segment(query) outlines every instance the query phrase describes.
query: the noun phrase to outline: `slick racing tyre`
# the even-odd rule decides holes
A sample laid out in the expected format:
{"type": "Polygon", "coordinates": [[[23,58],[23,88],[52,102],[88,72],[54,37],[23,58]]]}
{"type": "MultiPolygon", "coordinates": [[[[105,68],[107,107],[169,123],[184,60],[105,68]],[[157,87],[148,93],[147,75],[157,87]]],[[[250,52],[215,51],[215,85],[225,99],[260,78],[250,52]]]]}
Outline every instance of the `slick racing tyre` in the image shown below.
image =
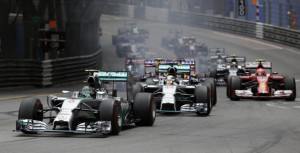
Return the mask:
{"type": "Polygon", "coordinates": [[[153,125],[156,118],[156,105],[152,93],[137,93],[133,105],[133,111],[134,119],[136,120],[135,124],[138,126],[151,126],[153,125]]]}
{"type": "Polygon", "coordinates": [[[231,82],[230,87],[229,91],[230,89],[230,94],[229,96],[231,100],[238,101],[239,99],[234,92],[236,91],[234,90],[240,90],[241,88],[241,79],[238,77],[231,77],[231,82]]]}
{"type": "Polygon", "coordinates": [[[230,89],[231,81],[231,77],[229,76],[227,80],[226,93],[227,98],[230,98],[230,89]]]}
{"type": "Polygon", "coordinates": [[[112,45],[115,45],[113,46],[117,45],[118,41],[118,36],[114,35],[112,37],[112,45]]]}
{"type": "Polygon", "coordinates": [[[212,105],[210,97],[211,97],[209,93],[209,87],[207,86],[197,86],[195,89],[195,95],[196,103],[204,103],[207,110],[203,112],[197,111],[196,114],[199,115],[204,116],[208,116],[210,114],[212,105]]]}
{"type": "Polygon", "coordinates": [[[155,85],[154,80],[153,82],[153,78],[147,78],[145,82],[147,85],[155,85]]]}
{"type": "Polygon", "coordinates": [[[133,100],[135,98],[136,94],[141,92],[142,90],[142,86],[138,83],[134,85],[133,86],[133,100]]]}
{"type": "Polygon", "coordinates": [[[292,77],[287,77],[285,78],[284,79],[284,89],[287,90],[292,90],[293,93],[292,94],[289,98],[286,98],[287,101],[294,101],[296,97],[296,86],[295,79],[292,77]]]}
{"type": "Polygon", "coordinates": [[[213,106],[215,106],[217,103],[217,93],[216,88],[215,79],[211,78],[206,78],[204,82],[206,83],[210,83],[211,85],[211,98],[213,106]]]}
{"type": "Polygon", "coordinates": [[[208,78],[212,75],[209,74],[211,73],[207,71],[206,73],[205,71],[205,77],[208,78]]]}
{"type": "Polygon", "coordinates": [[[200,73],[195,76],[199,79],[204,78],[206,77],[205,73],[200,72],[200,73]]]}
{"type": "MultiPolygon", "coordinates": [[[[20,105],[19,110],[18,116],[18,120],[25,119],[29,119],[42,121],[43,119],[43,106],[40,100],[41,99],[33,98],[25,98],[27,99],[23,99],[20,105]]],[[[33,134],[37,132],[35,132],[24,132],[27,134],[33,134]]],[[[17,125],[16,129],[19,130],[20,130],[20,125],[19,127],[17,123],[17,125]]]]}
{"type": "Polygon", "coordinates": [[[210,77],[216,79],[217,77],[217,70],[216,69],[212,69],[211,71],[210,69],[210,77]]]}
{"type": "Polygon", "coordinates": [[[112,129],[110,134],[113,135],[118,135],[121,129],[122,125],[122,117],[121,106],[120,102],[109,99],[110,100],[106,100],[102,101],[99,107],[99,120],[102,121],[111,121],[111,127],[112,129]]]}

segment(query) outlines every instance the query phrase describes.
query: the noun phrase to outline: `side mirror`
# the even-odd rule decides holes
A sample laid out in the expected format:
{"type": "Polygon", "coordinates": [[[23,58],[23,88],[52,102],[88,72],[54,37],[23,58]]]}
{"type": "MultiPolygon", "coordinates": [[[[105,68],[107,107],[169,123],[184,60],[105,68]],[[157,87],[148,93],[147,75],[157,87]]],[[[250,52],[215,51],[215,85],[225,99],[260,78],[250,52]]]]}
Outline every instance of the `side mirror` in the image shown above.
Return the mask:
{"type": "Polygon", "coordinates": [[[250,73],[251,72],[246,71],[245,74],[246,75],[248,75],[249,77],[250,73]]]}
{"type": "Polygon", "coordinates": [[[274,75],[278,74],[278,72],[272,72],[273,76],[274,75]]]}
{"type": "Polygon", "coordinates": [[[117,97],[117,89],[114,89],[112,92],[112,97],[117,97]]]}
{"type": "Polygon", "coordinates": [[[62,94],[69,94],[70,92],[71,91],[64,90],[63,89],[62,94]]]}

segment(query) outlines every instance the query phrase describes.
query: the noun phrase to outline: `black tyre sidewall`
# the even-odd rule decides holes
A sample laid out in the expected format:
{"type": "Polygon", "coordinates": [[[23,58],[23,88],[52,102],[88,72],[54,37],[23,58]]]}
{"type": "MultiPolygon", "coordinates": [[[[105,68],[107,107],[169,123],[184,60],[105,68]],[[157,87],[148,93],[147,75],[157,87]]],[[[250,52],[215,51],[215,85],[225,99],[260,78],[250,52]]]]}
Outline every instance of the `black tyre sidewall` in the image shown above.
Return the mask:
{"type": "Polygon", "coordinates": [[[42,121],[43,119],[43,114],[42,112],[38,112],[38,110],[43,110],[43,106],[40,100],[41,99],[33,98],[26,98],[24,99],[23,99],[20,105],[19,110],[18,119],[29,119],[42,121]]]}
{"type": "Polygon", "coordinates": [[[292,77],[288,77],[284,78],[284,89],[287,90],[292,90],[293,92],[292,96],[291,96],[285,100],[290,101],[294,101],[296,97],[296,83],[294,78],[292,77]]]}
{"type": "MultiPolygon", "coordinates": [[[[121,130],[121,127],[123,126],[119,126],[118,122],[118,118],[117,117],[118,113],[121,113],[121,106],[120,102],[112,100],[104,100],[106,101],[102,101],[99,107],[99,120],[102,121],[111,121],[111,124],[112,130],[110,134],[113,135],[118,135],[121,130]]],[[[120,116],[121,118],[122,120],[122,116],[120,116]]]]}
{"type": "Polygon", "coordinates": [[[233,96],[233,92],[235,92],[235,90],[240,90],[241,88],[241,79],[238,77],[232,77],[231,79],[230,94],[230,99],[233,100],[239,100],[239,97],[235,96],[233,96]]]}
{"type": "Polygon", "coordinates": [[[133,108],[133,110],[134,118],[139,121],[135,123],[137,124],[135,125],[142,126],[151,126],[153,125],[155,121],[155,117],[153,117],[153,107],[155,110],[157,108],[152,106],[155,105],[154,98],[152,94],[153,93],[137,93],[137,94],[134,101],[133,108]]]}
{"type": "MultiPolygon", "coordinates": [[[[211,110],[212,105],[211,107],[210,93],[209,91],[210,91],[209,87],[204,85],[205,86],[196,86],[195,90],[196,102],[197,103],[206,103],[207,105],[207,109],[208,109],[206,114],[201,114],[202,115],[208,116],[210,114],[211,110]]],[[[200,114],[196,113],[199,115],[200,115],[200,114]]]]}

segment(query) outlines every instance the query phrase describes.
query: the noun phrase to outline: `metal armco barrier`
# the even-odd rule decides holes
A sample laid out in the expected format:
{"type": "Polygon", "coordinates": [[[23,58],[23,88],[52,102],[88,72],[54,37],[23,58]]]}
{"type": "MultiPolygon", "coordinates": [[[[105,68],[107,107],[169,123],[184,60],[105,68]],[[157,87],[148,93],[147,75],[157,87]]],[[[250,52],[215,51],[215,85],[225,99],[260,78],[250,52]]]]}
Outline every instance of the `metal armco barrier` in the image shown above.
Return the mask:
{"type": "Polygon", "coordinates": [[[54,60],[44,61],[43,64],[43,77],[42,86],[46,86],[58,83],[68,82],[73,81],[84,79],[85,75],[84,71],[86,70],[84,69],[100,69],[102,64],[102,50],[100,50],[90,55],[81,56],[66,58],[54,60]]]}
{"type": "Polygon", "coordinates": [[[185,25],[210,29],[236,34],[244,36],[253,37],[286,45],[295,47],[300,48],[300,31],[293,30],[266,24],[235,19],[207,15],[188,12],[176,11],[161,8],[145,7],[136,6],[113,3],[109,3],[107,7],[104,11],[105,14],[109,14],[113,15],[124,16],[132,18],[169,23],[185,25]],[[131,14],[134,12],[134,15],[131,14]],[[131,10],[134,9],[134,11],[131,10]]]}
{"type": "Polygon", "coordinates": [[[0,79],[0,87],[25,86],[41,86],[42,78],[42,71],[41,62],[33,60],[0,60],[0,74],[1,72],[0,79]]]}
{"type": "Polygon", "coordinates": [[[5,87],[28,86],[37,86],[39,87],[44,86],[48,86],[53,84],[74,81],[84,79],[85,75],[85,69],[100,69],[102,65],[102,50],[100,49],[94,53],[89,55],[58,59],[56,60],[48,60],[42,62],[34,60],[0,60],[0,87],[5,87]]]}

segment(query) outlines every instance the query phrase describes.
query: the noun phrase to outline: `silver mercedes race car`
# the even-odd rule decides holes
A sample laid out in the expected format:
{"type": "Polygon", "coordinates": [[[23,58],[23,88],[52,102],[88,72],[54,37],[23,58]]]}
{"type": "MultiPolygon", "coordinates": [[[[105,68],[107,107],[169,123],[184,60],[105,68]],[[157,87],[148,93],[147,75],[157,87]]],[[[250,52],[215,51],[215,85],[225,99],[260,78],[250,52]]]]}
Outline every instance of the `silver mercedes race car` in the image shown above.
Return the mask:
{"type": "Polygon", "coordinates": [[[123,125],[135,123],[137,125],[152,126],[155,120],[156,114],[156,106],[151,93],[136,93],[133,101],[132,92],[132,78],[129,72],[91,72],[87,80],[88,86],[86,86],[80,91],[76,91],[72,92],[68,91],[63,91],[61,96],[49,96],[47,102],[49,108],[44,108],[41,100],[34,98],[28,98],[23,100],[19,109],[18,119],[16,122],[16,131],[25,133],[26,134],[31,134],[43,132],[81,133],[96,133],[100,135],[112,134],[114,135],[118,135],[123,125]],[[120,96],[117,96],[117,92],[121,87],[125,87],[124,92],[119,92],[120,96]],[[43,120],[49,119],[48,123],[43,120]]]}
{"type": "Polygon", "coordinates": [[[142,83],[135,84],[133,92],[134,94],[140,92],[153,93],[154,97],[154,101],[156,102],[156,106],[157,112],[193,112],[198,115],[202,115],[206,116],[210,114],[213,105],[211,98],[211,88],[212,86],[208,84],[210,80],[205,81],[190,77],[191,65],[186,65],[164,64],[160,64],[158,67],[158,74],[156,78],[152,78],[152,84],[142,83]]]}

